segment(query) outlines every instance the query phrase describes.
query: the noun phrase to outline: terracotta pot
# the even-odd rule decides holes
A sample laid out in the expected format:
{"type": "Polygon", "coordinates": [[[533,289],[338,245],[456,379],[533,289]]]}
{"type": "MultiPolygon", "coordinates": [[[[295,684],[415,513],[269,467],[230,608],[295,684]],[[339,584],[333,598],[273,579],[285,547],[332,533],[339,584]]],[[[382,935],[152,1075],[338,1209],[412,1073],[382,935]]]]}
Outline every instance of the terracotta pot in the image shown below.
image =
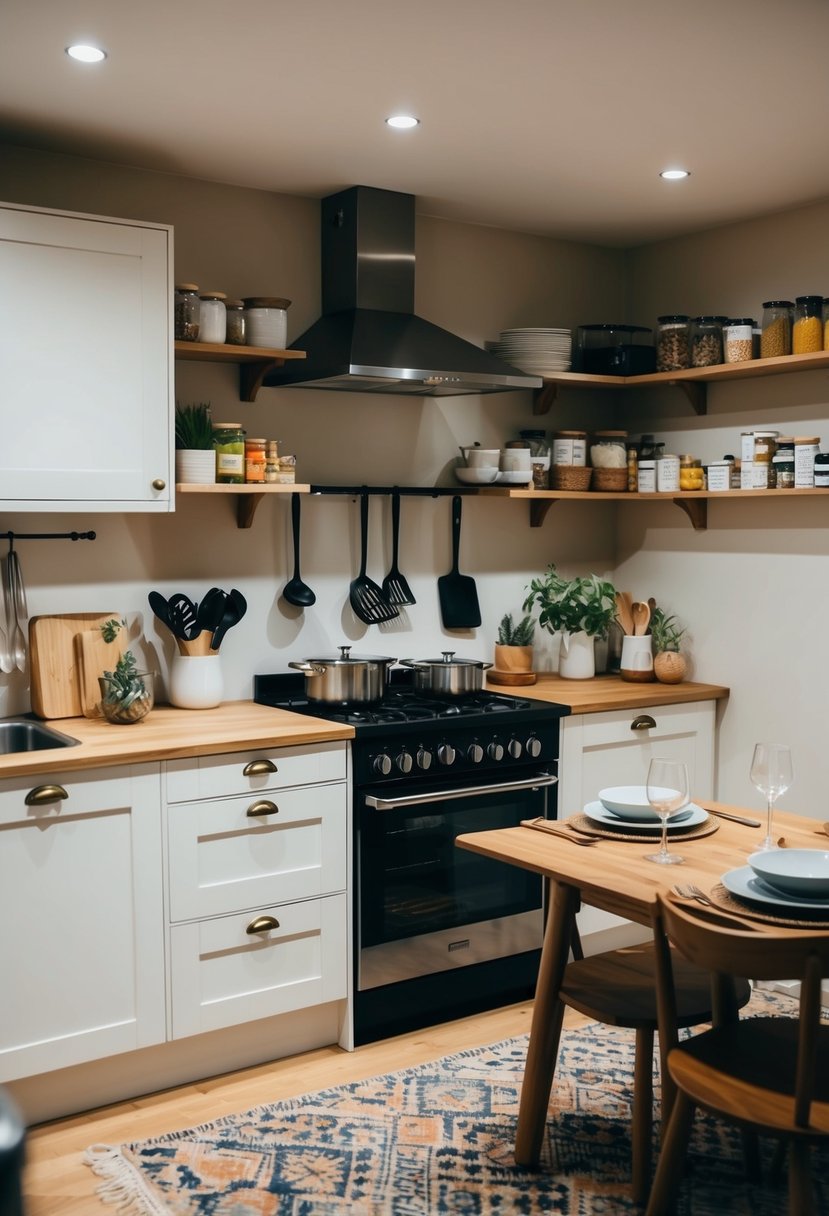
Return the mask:
{"type": "Polygon", "coordinates": [[[664,651],[655,656],[653,666],[656,677],[659,682],[671,684],[681,682],[687,674],[687,663],[685,659],[680,653],[673,651],[664,651]]]}

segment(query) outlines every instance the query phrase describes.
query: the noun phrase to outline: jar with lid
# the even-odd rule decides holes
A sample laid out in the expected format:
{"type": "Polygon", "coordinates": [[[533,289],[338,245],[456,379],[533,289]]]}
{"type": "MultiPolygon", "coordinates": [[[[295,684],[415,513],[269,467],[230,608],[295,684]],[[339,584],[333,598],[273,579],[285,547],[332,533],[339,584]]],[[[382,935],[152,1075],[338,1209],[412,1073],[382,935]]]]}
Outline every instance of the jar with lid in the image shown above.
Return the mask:
{"type": "Polygon", "coordinates": [[[590,458],[593,468],[627,469],[627,448],[628,432],[621,430],[594,431],[591,438],[590,458]]]}
{"type": "Polygon", "coordinates": [[[684,369],[690,367],[689,322],[689,316],[676,314],[658,317],[656,369],[661,372],[684,369]]]}
{"type": "Polygon", "coordinates": [[[279,481],[280,463],[277,440],[267,440],[266,444],[265,463],[265,483],[275,483],[279,481]]]}
{"type": "Polygon", "coordinates": [[[245,484],[245,433],[239,422],[217,422],[212,424],[213,434],[213,446],[216,453],[216,482],[226,484],[245,484]]]}
{"type": "Polygon", "coordinates": [[[722,330],[722,323],[716,316],[701,316],[693,319],[691,330],[691,367],[704,367],[723,363],[722,330]]]}
{"type": "Polygon", "coordinates": [[[656,463],[656,490],[661,493],[674,492],[680,488],[680,461],[678,456],[670,454],[664,454],[656,463]]]}
{"type": "Polygon", "coordinates": [[[797,354],[808,353],[823,350],[823,297],[814,295],[796,297],[792,341],[792,353],[797,354]]]}
{"type": "Polygon", "coordinates": [[[247,334],[247,345],[283,350],[287,345],[287,311],[291,301],[283,298],[273,297],[248,297],[243,299],[247,334]]]}
{"type": "Polygon", "coordinates": [[[185,283],[176,286],[174,296],[174,332],[175,340],[184,341],[199,341],[200,313],[199,289],[197,284],[185,283]]]}
{"type": "Polygon", "coordinates": [[[537,489],[547,489],[549,481],[549,473],[551,462],[551,449],[545,430],[520,430],[521,441],[528,443],[530,448],[533,487],[537,489]]]}
{"type": "Polygon", "coordinates": [[[640,459],[638,463],[637,492],[642,493],[656,492],[656,461],[652,459],[640,459]]]}
{"type": "Polygon", "coordinates": [[[829,452],[820,452],[815,456],[814,469],[814,487],[826,489],[829,488],[829,452]]]}
{"type": "Polygon", "coordinates": [[[754,321],[750,318],[731,318],[727,322],[723,332],[725,363],[735,363],[749,361],[753,359],[753,335],[754,321]]]}
{"type": "Polygon", "coordinates": [[[200,340],[205,343],[224,344],[226,336],[226,322],[225,293],[214,291],[200,294],[200,340]]]}
{"type": "Polygon", "coordinates": [[[236,345],[246,345],[246,326],[243,301],[238,299],[227,299],[225,303],[226,313],[226,343],[236,345]]]}
{"type": "Polygon", "coordinates": [[[783,356],[792,354],[792,337],[791,332],[794,303],[787,300],[772,300],[763,303],[761,346],[760,354],[762,358],[783,356]]]}
{"type": "Polygon", "coordinates": [[[783,450],[776,452],[772,460],[772,468],[769,488],[784,489],[794,488],[795,480],[793,451],[783,450]]]}
{"type": "Polygon", "coordinates": [[[684,491],[703,490],[704,476],[701,460],[689,454],[679,456],[679,488],[684,491]]]}
{"type": "Polygon", "coordinates": [[[563,465],[585,467],[587,462],[587,433],[583,431],[560,431],[553,434],[552,461],[553,465],[563,465]]]}
{"type": "Polygon", "coordinates": [[[819,451],[820,442],[819,437],[794,437],[794,488],[809,488],[814,486],[814,460],[819,451]]]}
{"type": "Polygon", "coordinates": [[[264,483],[265,479],[266,459],[266,438],[245,438],[245,483],[264,483]]]}

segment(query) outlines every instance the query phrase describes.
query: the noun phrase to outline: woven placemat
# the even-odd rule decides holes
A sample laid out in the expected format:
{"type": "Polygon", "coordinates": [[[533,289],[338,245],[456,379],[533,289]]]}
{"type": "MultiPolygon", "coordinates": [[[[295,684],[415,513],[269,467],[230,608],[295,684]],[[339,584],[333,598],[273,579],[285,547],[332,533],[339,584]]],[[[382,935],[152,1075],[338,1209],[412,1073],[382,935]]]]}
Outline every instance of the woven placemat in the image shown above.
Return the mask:
{"type": "Polygon", "coordinates": [[[787,928],[829,929],[829,917],[824,909],[817,910],[813,913],[802,915],[797,918],[784,916],[773,912],[767,912],[732,895],[722,883],[716,883],[709,892],[712,902],[725,911],[739,914],[740,916],[787,928]]]}
{"type": "MultiPolygon", "coordinates": [[[[661,839],[661,826],[652,831],[645,831],[633,833],[619,829],[604,827],[584,814],[575,814],[562,821],[575,831],[612,840],[621,840],[639,843],[659,843],[661,839]]],[[[707,836],[719,830],[719,824],[710,814],[708,820],[698,825],[687,829],[675,828],[668,833],[668,842],[679,840],[684,841],[707,836]]]]}

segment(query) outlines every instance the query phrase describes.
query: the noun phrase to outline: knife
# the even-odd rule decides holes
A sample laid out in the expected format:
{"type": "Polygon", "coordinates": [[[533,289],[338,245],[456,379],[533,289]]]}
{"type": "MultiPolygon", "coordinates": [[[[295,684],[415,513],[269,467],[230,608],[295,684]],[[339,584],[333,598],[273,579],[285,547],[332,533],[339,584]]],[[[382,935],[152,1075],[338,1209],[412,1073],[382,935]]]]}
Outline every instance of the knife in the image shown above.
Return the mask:
{"type": "Polygon", "coordinates": [[[763,826],[760,821],[726,812],[716,808],[712,805],[699,801],[698,805],[711,814],[717,817],[747,826],[759,828],[763,826]]]}

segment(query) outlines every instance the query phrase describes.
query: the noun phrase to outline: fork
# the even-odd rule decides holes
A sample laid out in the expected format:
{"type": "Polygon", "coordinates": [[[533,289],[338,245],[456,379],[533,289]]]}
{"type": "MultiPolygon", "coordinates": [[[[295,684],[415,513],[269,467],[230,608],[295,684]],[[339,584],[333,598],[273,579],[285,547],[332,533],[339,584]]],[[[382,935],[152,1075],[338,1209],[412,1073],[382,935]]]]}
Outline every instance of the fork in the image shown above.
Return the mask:
{"type": "Polygon", "coordinates": [[[708,907],[716,908],[718,906],[699,887],[693,884],[678,884],[673,887],[673,892],[682,898],[688,899],[692,899],[708,907]]]}
{"type": "Polygon", "coordinates": [[[530,821],[522,821],[528,826],[563,838],[577,845],[591,847],[598,843],[600,838],[595,836],[582,836],[573,831],[566,831],[562,828],[552,827],[543,816],[530,821]]]}

